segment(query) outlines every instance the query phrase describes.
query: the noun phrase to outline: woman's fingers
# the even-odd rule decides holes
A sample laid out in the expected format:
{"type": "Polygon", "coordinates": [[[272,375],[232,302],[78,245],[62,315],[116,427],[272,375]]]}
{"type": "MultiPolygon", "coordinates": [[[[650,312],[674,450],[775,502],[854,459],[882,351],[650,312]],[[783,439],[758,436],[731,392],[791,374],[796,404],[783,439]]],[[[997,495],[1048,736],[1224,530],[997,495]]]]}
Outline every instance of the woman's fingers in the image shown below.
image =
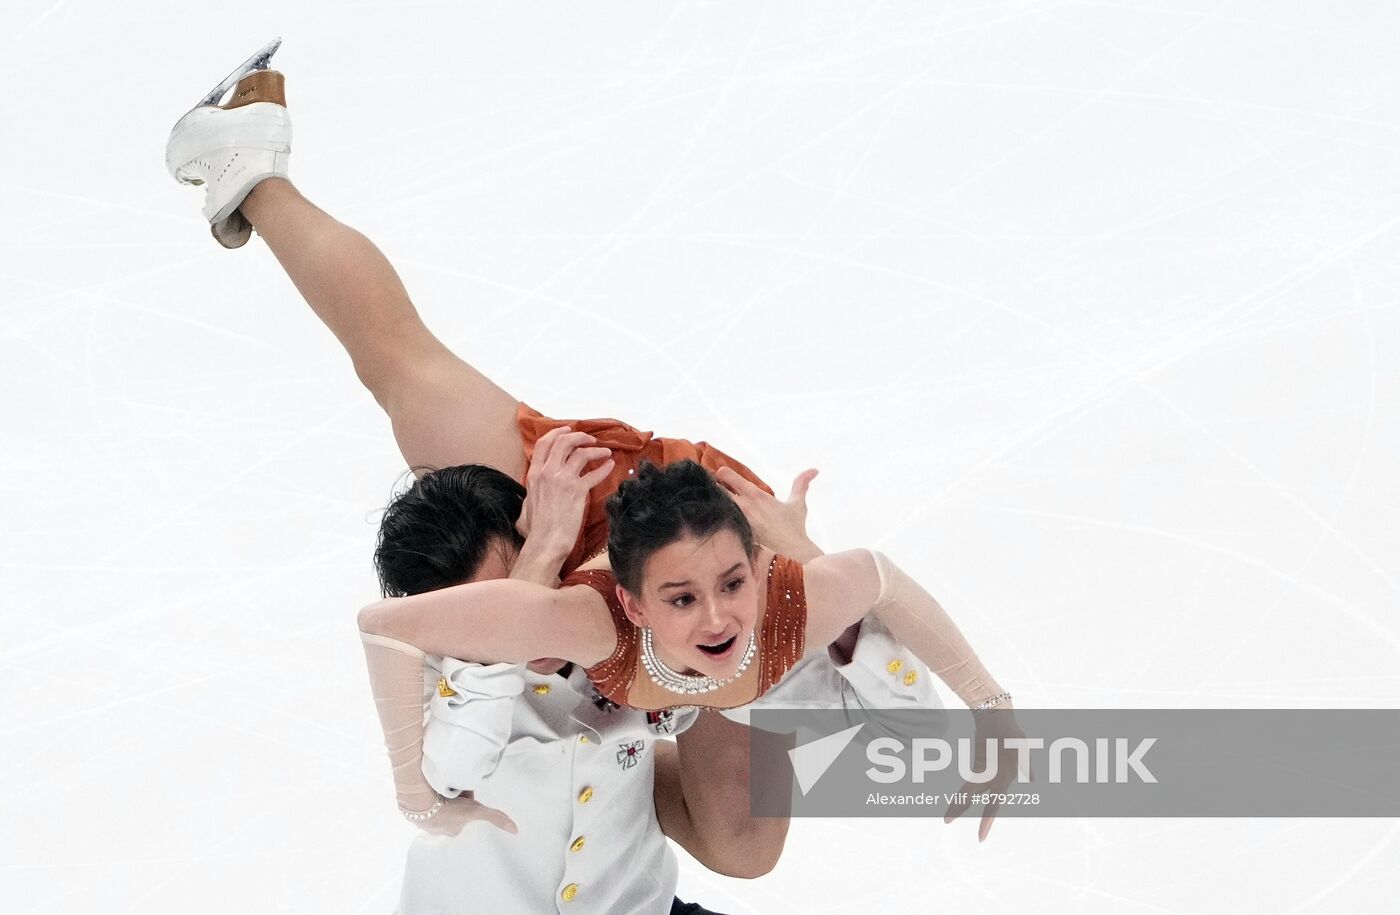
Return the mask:
{"type": "Polygon", "coordinates": [[[991,828],[997,812],[1000,806],[999,802],[994,800],[985,805],[980,825],[978,837],[979,842],[984,841],[991,828]]]}
{"type": "Polygon", "coordinates": [[[805,505],[806,496],[811,483],[819,473],[818,469],[813,468],[804,471],[797,476],[793,483],[788,500],[791,503],[801,503],[805,505]]]}
{"type": "Polygon", "coordinates": [[[569,426],[561,426],[548,431],[537,441],[532,460],[532,466],[537,465],[542,467],[552,462],[557,463],[567,461],[575,449],[596,442],[596,437],[588,433],[573,431],[569,426]]]}
{"type": "Polygon", "coordinates": [[[543,466],[549,459],[555,445],[562,436],[571,433],[571,428],[567,426],[560,426],[549,430],[537,440],[532,456],[532,466],[543,466]]]}
{"type": "Polygon", "coordinates": [[[576,449],[585,446],[590,445],[596,441],[595,437],[588,433],[571,431],[560,435],[553,444],[550,454],[550,459],[553,464],[560,464],[568,461],[576,449]]]}
{"type": "Polygon", "coordinates": [[[610,457],[612,453],[610,448],[600,447],[577,447],[568,456],[563,465],[565,469],[571,471],[572,475],[578,475],[587,464],[610,457]]]}
{"type": "Polygon", "coordinates": [[[510,834],[518,834],[518,827],[510,817],[500,810],[482,806],[482,819],[499,829],[510,834]]]}
{"type": "Polygon", "coordinates": [[[434,835],[455,836],[475,822],[484,822],[511,834],[518,833],[518,828],[512,819],[502,811],[482,804],[471,797],[469,791],[460,796],[446,801],[442,810],[435,816],[418,824],[426,831],[434,835]]]}
{"type": "Polygon", "coordinates": [[[715,474],[718,482],[732,493],[739,496],[750,495],[755,491],[759,491],[757,486],[728,466],[718,468],[715,474]]]}
{"type": "Polygon", "coordinates": [[[979,786],[968,783],[964,783],[957,796],[958,800],[950,804],[944,818],[944,823],[950,823],[968,810],[971,805],[971,795],[979,790],[979,786]]]}
{"type": "Polygon", "coordinates": [[[597,468],[587,474],[583,475],[580,479],[587,489],[591,490],[595,486],[605,480],[615,467],[616,462],[613,458],[609,458],[597,468]]]}
{"type": "MultiPolygon", "coordinates": [[[[729,467],[721,467],[715,473],[717,481],[734,495],[744,497],[758,497],[768,495],[751,481],[729,467]]],[[[794,479],[787,502],[804,503],[812,482],[819,473],[818,469],[813,468],[803,471],[794,479]]]]}

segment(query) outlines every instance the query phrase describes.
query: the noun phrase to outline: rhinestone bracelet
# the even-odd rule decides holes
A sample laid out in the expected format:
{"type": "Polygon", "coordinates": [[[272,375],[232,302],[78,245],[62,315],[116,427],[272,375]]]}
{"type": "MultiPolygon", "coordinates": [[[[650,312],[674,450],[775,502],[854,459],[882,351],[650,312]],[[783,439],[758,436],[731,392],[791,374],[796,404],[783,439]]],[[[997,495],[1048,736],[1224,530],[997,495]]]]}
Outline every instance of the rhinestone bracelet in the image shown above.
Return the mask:
{"type": "Polygon", "coordinates": [[[976,706],[972,707],[973,712],[989,710],[993,708],[1002,702],[1012,700],[1011,694],[1006,692],[1002,692],[984,701],[976,706]]]}
{"type": "Polygon", "coordinates": [[[417,812],[413,812],[400,807],[400,811],[405,818],[412,822],[420,822],[428,819],[434,816],[442,807],[445,799],[439,796],[433,805],[427,811],[417,812]]]}

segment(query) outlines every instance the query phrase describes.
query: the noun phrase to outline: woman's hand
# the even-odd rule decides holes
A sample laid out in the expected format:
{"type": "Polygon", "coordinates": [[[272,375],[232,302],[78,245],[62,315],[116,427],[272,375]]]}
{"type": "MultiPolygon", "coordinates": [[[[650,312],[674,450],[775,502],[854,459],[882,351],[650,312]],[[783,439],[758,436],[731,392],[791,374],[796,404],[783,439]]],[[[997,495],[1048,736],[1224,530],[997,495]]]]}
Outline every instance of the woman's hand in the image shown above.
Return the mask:
{"type": "Polygon", "coordinates": [[[803,562],[822,555],[822,551],[808,538],[805,525],[807,514],[806,496],[811,483],[818,473],[817,469],[808,469],[799,474],[793,484],[787,501],[781,502],[730,468],[722,466],[716,473],[717,480],[733,497],[749,521],[758,542],[781,554],[803,562]]]}
{"type": "MultiPolygon", "coordinates": [[[[975,727],[973,771],[982,772],[986,770],[986,740],[997,739],[996,776],[989,781],[980,783],[965,782],[960,790],[967,801],[950,804],[944,818],[945,823],[950,823],[971,807],[976,794],[1005,794],[1009,785],[1018,781],[1018,766],[1020,754],[1013,748],[1007,748],[1004,742],[1007,738],[1025,738],[1016,721],[1010,703],[1006,702],[987,712],[974,714],[975,727]]],[[[984,805],[978,836],[979,843],[986,839],[1001,803],[993,800],[984,805]]],[[[1026,773],[1026,782],[1034,779],[1029,769],[1026,773]]]]}
{"type": "Polygon", "coordinates": [[[547,545],[562,546],[565,557],[573,546],[581,525],[589,491],[609,476],[615,465],[610,448],[593,446],[596,437],[564,426],[551,429],[537,441],[526,477],[526,495],[516,530],[527,540],[545,541],[547,545]],[[585,474],[585,467],[596,461],[603,462],[585,474]]]}
{"type": "Polygon", "coordinates": [[[472,792],[464,791],[456,798],[444,799],[442,807],[432,816],[424,820],[413,821],[416,826],[431,835],[453,837],[459,834],[472,822],[484,822],[511,834],[518,834],[518,828],[511,818],[500,810],[488,807],[475,800],[472,792]]]}

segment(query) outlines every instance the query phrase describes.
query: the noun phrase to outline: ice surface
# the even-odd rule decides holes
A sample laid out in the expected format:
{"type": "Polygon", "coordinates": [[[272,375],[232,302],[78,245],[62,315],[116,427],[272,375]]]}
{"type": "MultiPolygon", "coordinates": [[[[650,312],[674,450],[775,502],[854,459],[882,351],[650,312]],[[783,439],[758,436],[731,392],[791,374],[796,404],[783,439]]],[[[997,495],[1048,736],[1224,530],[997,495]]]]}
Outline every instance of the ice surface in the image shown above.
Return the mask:
{"type": "MultiPolygon", "coordinates": [[[[715,441],[778,485],[817,465],[811,522],[826,547],[878,546],[926,582],[1022,706],[1395,706],[1400,700],[1400,423],[1400,170],[1400,10],[1387,3],[1172,2],[521,4],[258,2],[233,5],[11,0],[0,6],[0,389],[3,603],[3,909],[27,913],[389,912],[412,828],[395,814],[352,617],[376,592],[369,561],[376,514],[403,468],[384,417],[260,241],[230,253],[210,240],[197,193],[170,182],[161,159],[169,125],[236,62],[277,33],[297,132],[291,173],[309,197],[375,239],[395,262],[431,327],[511,392],[551,415],[616,415],[661,433],[715,441]]],[[[682,896],[727,913],[911,911],[1072,912],[1373,911],[1392,900],[1397,827],[1392,821],[1001,821],[980,847],[971,822],[796,821],[780,867],[753,883],[716,877],[683,857],[682,896]]]]}

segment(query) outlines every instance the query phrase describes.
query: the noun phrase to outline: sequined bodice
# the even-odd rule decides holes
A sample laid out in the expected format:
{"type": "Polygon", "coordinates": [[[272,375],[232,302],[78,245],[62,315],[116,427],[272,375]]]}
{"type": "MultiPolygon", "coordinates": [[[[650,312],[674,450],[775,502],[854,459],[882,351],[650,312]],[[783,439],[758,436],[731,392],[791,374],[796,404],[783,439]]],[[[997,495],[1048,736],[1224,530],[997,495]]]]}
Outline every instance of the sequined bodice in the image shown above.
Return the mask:
{"type": "Polygon", "coordinates": [[[713,692],[697,695],[681,695],[661,688],[648,677],[641,664],[640,631],[626,616],[616,596],[615,577],[607,570],[582,570],[567,576],[561,586],[585,585],[593,588],[606,601],[616,630],[617,644],[611,656],[587,670],[589,678],[603,695],[617,704],[648,710],[695,704],[715,708],[732,708],[747,704],[776,684],[783,674],[801,659],[805,647],[806,603],[801,562],[774,554],[768,564],[767,585],[757,627],[758,635],[758,661],[732,682],[713,692]]]}

